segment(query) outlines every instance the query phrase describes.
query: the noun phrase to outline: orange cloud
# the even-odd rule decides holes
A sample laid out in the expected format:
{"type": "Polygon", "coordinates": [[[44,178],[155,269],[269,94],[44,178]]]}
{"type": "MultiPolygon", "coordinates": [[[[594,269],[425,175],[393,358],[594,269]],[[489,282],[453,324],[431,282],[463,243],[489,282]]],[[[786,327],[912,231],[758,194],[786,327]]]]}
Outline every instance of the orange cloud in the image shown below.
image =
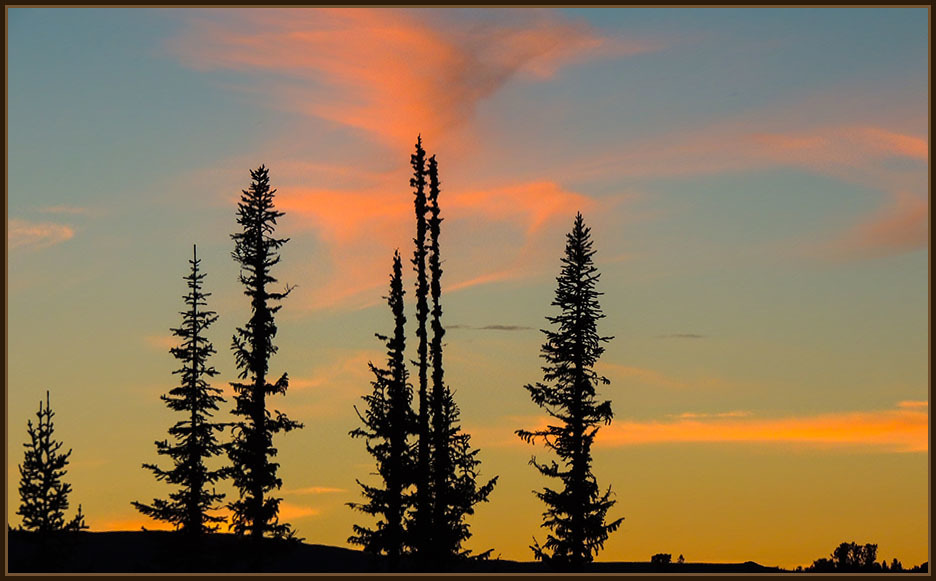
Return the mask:
{"type": "Polygon", "coordinates": [[[282,491],[281,494],[288,495],[298,495],[317,494],[340,493],[346,492],[346,490],[341,488],[316,486],[302,488],[282,491]]]}
{"type": "Polygon", "coordinates": [[[356,351],[343,357],[332,357],[331,362],[315,368],[310,375],[290,378],[289,385],[291,391],[305,390],[345,391],[348,381],[359,383],[366,385],[370,378],[368,362],[372,361],[380,365],[384,356],[378,351],[356,351]]]}
{"type": "Polygon", "coordinates": [[[90,530],[107,531],[139,531],[143,528],[150,530],[175,530],[172,525],[163,521],[159,521],[142,517],[137,518],[113,519],[99,522],[88,521],[90,530]]]}
{"type": "MultiPolygon", "coordinates": [[[[610,426],[601,426],[594,444],[600,447],[618,447],[652,444],[693,443],[740,443],[864,447],[896,452],[926,452],[928,448],[928,412],[919,401],[910,406],[899,404],[897,409],[860,412],[843,412],[776,418],[758,418],[745,411],[706,414],[688,413],[675,415],[670,421],[630,421],[615,419],[610,426]]],[[[485,446],[527,446],[512,434],[515,427],[478,426],[471,428],[485,446]]],[[[556,420],[546,417],[509,417],[509,426],[527,426],[531,429],[542,429],[556,420]]]]}
{"type": "MultiPolygon", "coordinates": [[[[135,516],[128,518],[116,518],[106,519],[99,522],[88,520],[90,530],[101,531],[140,531],[142,527],[148,530],[175,530],[172,525],[163,521],[148,518],[140,516],[135,516]]],[[[280,520],[284,522],[306,518],[320,514],[320,510],[313,507],[293,504],[285,501],[281,501],[278,515],[280,520]]],[[[223,521],[219,523],[221,532],[229,532],[228,525],[231,515],[231,510],[225,507],[218,510],[209,511],[211,515],[223,517],[223,521]]],[[[292,492],[296,494],[322,493],[329,492],[344,492],[344,490],[318,487],[292,492]],[[318,489],[313,492],[308,492],[314,489],[318,489]]],[[[280,494],[291,494],[285,491],[280,494]]]]}
{"type": "Polygon", "coordinates": [[[171,348],[179,346],[179,338],[172,336],[154,335],[144,336],[145,343],[150,347],[160,350],[167,350],[171,348]]]}
{"type": "Polygon", "coordinates": [[[822,414],[808,417],[766,418],[717,418],[704,420],[688,418],[667,422],[616,421],[600,431],[596,439],[596,445],[608,447],[661,443],[706,442],[740,442],[864,446],[881,447],[899,452],[924,452],[928,450],[928,414],[924,411],[898,409],[894,410],[822,414]]]}
{"type": "MultiPolygon", "coordinates": [[[[308,298],[307,307],[313,309],[374,305],[385,292],[393,249],[398,248],[406,258],[411,251],[414,223],[413,196],[403,172],[374,177],[374,185],[364,190],[334,190],[281,186],[277,205],[302,227],[313,230],[327,246],[328,270],[322,272],[325,283],[305,293],[308,298]]],[[[444,231],[447,264],[467,262],[470,270],[461,270],[455,277],[446,272],[446,291],[530,275],[539,266],[538,245],[532,243],[547,225],[570,222],[577,211],[587,212],[600,206],[597,201],[548,181],[539,181],[486,189],[454,189],[442,193],[442,216],[448,223],[473,224],[473,229],[456,232],[444,231]],[[500,247],[496,258],[491,261],[489,240],[499,237],[505,225],[519,232],[519,243],[500,247]]]]}
{"type": "Polygon", "coordinates": [[[310,418],[333,416],[337,413],[353,413],[352,406],[358,403],[360,396],[371,391],[370,381],[374,378],[368,367],[368,361],[382,367],[387,356],[379,349],[379,341],[375,338],[372,343],[375,349],[369,350],[350,351],[334,350],[328,354],[327,362],[317,365],[308,371],[300,372],[290,378],[290,388],[294,397],[292,401],[282,403],[282,409],[293,417],[310,418]]]}
{"type": "Polygon", "coordinates": [[[276,105],[361,130],[399,148],[409,148],[416,127],[435,139],[465,123],[473,114],[478,104],[516,76],[547,80],[565,65],[594,58],[631,55],[663,48],[659,41],[606,38],[585,24],[545,10],[523,12],[524,19],[511,20],[509,11],[498,12],[498,19],[459,23],[446,21],[444,12],[378,8],[287,9],[258,9],[199,13],[169,48],[184,62],[199,69],[227,69],[276,75],[264,77],[263,97],[275,99],[276,105]]]}
{"type": "Polygon", "coordinates": [[[45,248],[72,239],[75,233],[74,229],[66,225],[47,222],[33,222],[17,219],[9,219],[8,224],[8,239],[9,249],[25,248],[38,249],[45,248]]]}
{"type": "Polygon", "coordinates": [[[279,520],[286,522],[306,518],[320,514],[320,510],[313,507],[297,505],[283,501],[279,504],[279,520]]]}
{"type": "Polygon", "coordinates": [[[578,211],[587,212],[595,207],[594,201],[580,194],[566,191],[554,182],[543,181],[527,183],[484,191],[453,193],[448,203],[447,211],[456,218],[469,214],[474,214],[489,220],[506,221],[522,224],[528,235],[535,234],[549,221],[557,218],[571,220],[578,211]]]}
{"type": "Polygon", "coordinates": [[[893,196],[890,205],[879,210],[821,249],[823,255],[834,258],[889,255],[927,248],[929,237],[929,223],[928,200],[924,197],[901,192],[893,196]]]}
{"type": "Polygon", "coordinates": [[[928,408],[928,401],[918,401],[911,400],[907,401],[902,401],[898,403],[898,407],[907,409],[928,408]]]}

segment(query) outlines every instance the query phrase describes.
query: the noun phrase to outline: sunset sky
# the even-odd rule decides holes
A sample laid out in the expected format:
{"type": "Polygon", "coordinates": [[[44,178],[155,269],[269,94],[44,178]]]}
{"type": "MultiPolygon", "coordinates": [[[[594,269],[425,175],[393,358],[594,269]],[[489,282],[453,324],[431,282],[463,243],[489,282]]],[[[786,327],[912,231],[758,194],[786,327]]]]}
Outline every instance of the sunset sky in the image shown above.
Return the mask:
{"type": "MultiPolygon", "coordinates": [[[[74,450],[67,478],[92,530],[159,528],[129,504],[169,494],[140,464],[165,461],[154,449],[176,418],[157,398],[176,385],[170,328],[178,325],[188,258],[197,243],[217,322],[210,330],[228,420],[235,369],[229,342],[250,311],[231,256],[236,201],[258,165],[267,164],[281,211],[278,234],[290,238],[274,275],[297,288],[283,304],[271,374],[289,373],[290,390],[271,404],[305,423],[305,429],[278,437],[283,517],[310,543],[345,546],[353,524],[373,522],[344,505],[361,499],[355,477],[374,483],[372,458],[348,432],[359,425],[353,407],[370,388],[367,362],[385,360],[375,332],[389,332],[392,319],[384,301],[394,248],[411,257],[414,225],[409,158],[418,133],[440,164],[446,374],[480,454],[482,476],[500,475],[491,499],[471,519],[471,549],[528,561],[544,507],[530,492],[548,484],[527,462],[549,455],[512,434],[546,420],[522,386],[541,379],[539,352],[565,239],[578,210],[593,230],[604,313],[599,332],[614,336],[598,365],[616,417],[596,438],[594,473],[618,500],[608,517],[626,517],[597,559],[644,561],[660,551],[694,561],[807,565],[844,541],[879,544],[878,557],[914,565],[928,560],[928,215],[928,8],[735,9],[38,9],[8,8],[8,376],[8,521],[18,525],[18,470],[27,423],[49,389],[59,438],[74,450]]],[[[412,300],[414,274],[406,270],[407,301],[412,300]]]]}

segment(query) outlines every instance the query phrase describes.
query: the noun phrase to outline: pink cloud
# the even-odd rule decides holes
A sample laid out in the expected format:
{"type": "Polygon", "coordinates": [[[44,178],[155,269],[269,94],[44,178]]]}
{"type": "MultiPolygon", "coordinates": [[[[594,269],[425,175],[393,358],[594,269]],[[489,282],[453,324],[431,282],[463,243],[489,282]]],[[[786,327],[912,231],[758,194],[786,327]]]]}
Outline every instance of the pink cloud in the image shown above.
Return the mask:
{"type": "Polygon", "coordinates": [[[819,248],[821,255],[830,258],[852,258],[888,256],[927,248],[929,239],[929,223],[928,200],[924,197],[918,196],[903,192],[891,196],[891,204],[880,209],[832,241],[819,248]]]}
{"type": "Polygon", "coordinates": [[[550,79],[564,66],[593,58],[631,55],[663,48],[659,41],[606,38],[585,24],[544,10],[525,11],[523,20],[507,18],[510,12],[499,12],[500,19],[464,24],[446,21],[443,12],[378,8],[258,9],[200,13],[169,47],[183,62],[201,70],[230,69],[255,73],[274,73],[277,77],[264,79],[264,95],[274,100],[278,106],[361,130],[399,148],[408,148],[416,128],[437,141],[472,117],[479,102],[490,96],[513,78],[550,79]]]}
{"type": "Polygon", "coordinates": [[[569,177],[621,176],[646,177],[706,175],[783,167],[829,176],[847,182],[888,192],[897,192],[890,205],[867,217],[843,234],[831,234],[832,239],[809,248],[809,256],[848,257],[852,258],[884,256],[924,248],[928,245],[928,200],[923,196],[906,193],[925,186],[929,149],[926,137],[875,125],[860,125],[847,123],[786,128],[777,111],[764,111],[762,117],[735,119],[690,131],[671,134],[639,143],[625,144],[618,152],[581,164],[569,177]]]}
{"type": "Polygon", "coordinates": [[[763,119],[730,120],[707,126],[665,135],[638,143],[624,144],[618,151],[580,164],[576,174],[584,177],[598,175],[621,175],[637,177],[700,175],[788,166],[878,186],[889,184],[894,175],[882,167],[887,160],[901,158],[922,162],[928,161],[928,148],[926,140],[919,136],[891,131],[882,127],[845,124],[788,129],[766,112],[763,119]]]}
{"type": "Polygon", "coordinates": [[[74,238],[75,232],[72,227],[61,224],[46,222],[34,222],[11,218],[8,222],[8,239],[9,249],[42,249],[74,238]]]}
{"type": "Polygon", "coordinates": [[[80,215],[86,215],[91,214],[91,210],[89,208],[64,205],[43,206],[39,211],[43,213],[61,214],[80,215]]]}
{"type": "Polygon", "coordinates": [[[756,133],[749,136],[749,146],[754,146],[753,153],[766,161],[803,167],[821,171],[834,171],[838,167],[853,168],[862,167],[867,164],[893,158],[907,158],[922,161],[928,161],[928,146],[925,138],[893,132],[879,127],[853,126],[819,127],[808,131],[792,133],[756,133]]]}
{"type": "Polygon", "coordinates": [[[495,272],[491,272],[478,276],[458,281],[446,288],[446,292],[454,292],[476,286],[493,283],[522,278],[523,274],[522,271],[515,269],[509,269],[495,272]]]}

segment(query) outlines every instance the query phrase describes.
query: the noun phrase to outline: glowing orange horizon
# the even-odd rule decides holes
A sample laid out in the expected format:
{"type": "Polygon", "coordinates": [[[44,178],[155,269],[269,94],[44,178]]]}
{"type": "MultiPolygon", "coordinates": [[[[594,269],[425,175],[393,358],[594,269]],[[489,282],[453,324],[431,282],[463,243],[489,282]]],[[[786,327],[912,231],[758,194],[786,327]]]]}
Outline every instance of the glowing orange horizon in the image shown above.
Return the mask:
{"type": "MultiPolygon", "coordinates": [[[[652,444],[704,443],[757,443],[880,447],[896,452],[928,452],[928,410],[920,411],[922,402],[914,402],[913,407],[901,406],[892,410],[857,412],[844,412],[774,418],[760,418],[745,410],[708,414],[694,413],[676,414],[672,419],[664,421],[614,420],[611,425],[600,428],[595,440],[595,447],[608,448],[652,444]]],[[[475,427],[488,446],[528,446],[507,434],[513,430],[485,427],[475,427]]],[[[534,425],[535,429],[543,429],[552,422],[548,417],[511,418],[521,425],[534,425]]]]}

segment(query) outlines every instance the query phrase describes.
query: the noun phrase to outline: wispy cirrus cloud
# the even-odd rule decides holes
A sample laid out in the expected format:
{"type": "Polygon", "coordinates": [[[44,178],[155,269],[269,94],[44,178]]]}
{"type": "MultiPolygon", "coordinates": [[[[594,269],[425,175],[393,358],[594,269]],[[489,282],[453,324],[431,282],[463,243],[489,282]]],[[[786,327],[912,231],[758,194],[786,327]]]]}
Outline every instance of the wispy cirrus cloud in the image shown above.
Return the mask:
{"type": "Polygon", "coordinates": [[[383,355],[378,351],[359,350],[340,354],[334,354],[329,363],[322,364],[314,368],[308,373],[290,378],[289,387],[292,392],[310,390],[332,392],[342,392],[349,381],[365,384],[369,377],[368,362],[373,362],[378,365],[382,363],[381,359],[383,355]]]}
{"type": "Polygon", "coordinates": [[[472,144],[472,123],[478,104],[512,82],[545,82],[573,64],[604,58],[620,58],[665,48],[661,39],[609,36],[585,23],[552,10],[463,11],[455,19],[446,11],[394,9],[288,9],[195,10],[186,16],[182,32],[168,44],[170,51],[186,65],[202,70],[232,70],[262,82],[263,92],[256,95],[268,105],[332,122],[395,150],[399,163],[389,165],[368,159],[355,166],[282,160],[274,169],[278,207],[288,213],[292,225],[311,230],[322,244],[317,281],[303,288],[305,310],[364,308],[378,303],[385,289],[393,249],[409,254],[414,218],[407,160],[417,133],[422,134],[429,153],[439,152],[443,186],[442,207],[447,266],[445,290],[449,292],[539,274],[545,254],[536,238],[560,218],[571,221],[576,211],[589,211],[597,206],[590,196],[563,186],[554,179],[500,176],[483,184],[473,177],[448,184],[448,159],[472,144]],[[468,224],[460,232],[448,229],[449,224],[468,224]],[[494,240],[501,241],[498,252],[491,251],[494,240]]]}
{"type": "Polygon", "coordinates": [[[352,413],[352,406],[359,401],[359,397],[370,391],[370,382],[374,379],[367,363],[371,362],[378,366],[383,366],[386,361],[386,354],[379,351],[379,342],[373,339],[374,350],[357,350],[335,349],[329,351],[324,361],[303,370],[297,371],[289,377],[289,386],[292,399],[282,404],[282,409],[293,417],[313,418],[332,417],[338,413],[352,413]]]}
{"type": "Polygon", "coordinates": [[[926,247],[928,231],[926,194],[929,148],[924,117],[920,118],[916,102],[907,106],[908,113],[879,113],[874,104],[888,103],[880,98],[855,97],[842,91],[799,101],[775,104],[717,121],[672,131],[635,142],[621,142],[609,152],[575,162],[566,175],[579,178],[612,177],[647,178],[704,176],[786,168],[829,177],[866,188],[876,189],[891,200],[891,206],[862,218],[850,232],[822,231],[823,240],[809,248],[808,255],[859,258],[874,258],[926,247]]]}
{"type": "Polygon", "coordinates": [[[10,249],[43,249],[64,242],[73,238],[76,232],[71,226],[50,222],[36,222],[19,219],[8,219],[8,243],[10,249]]]}
{"type": "Polygon", "coordinates": [[[927,248],[929,238],[929,211],[927,198],[904,192],[898,192],[890,197],[889,204],[864,219],[836,238],[821,245],[818,250],[822,256],[837,259],[847,259],[888,256],[927,248]]]}
{"type": "Polygon", "coordinates": [[[170,43],[170,50],[184,63],[201,70],[228,69],[265,75],[263,95],[278,106],[360,130],[398,148],[408,148],[415,128],[436,139],[463,126],[473,116],[478,104],[516,77],[545,81],[567,65],[595,58],[627,56],[662,49],[661,40],[606,37],[583,22],[573,20],[549,10],[524,11],[521,18],[509,11],[499,11],[496,18],[448,20],[442,11],[375,8],[285,8],[200,12],[188,19],[184,31],[170,43]]]}
{"type": "MultiPolygon", "coordinates": [[[[386,287],[393,249],[399,248],[404,255],[410,250],[414,220],[413,196],[408,187],[408,177],[402,173],[374,177],[375,184],[364,190],[315,189],[286,185],[280,188],[278,207],[290,214],[294,224],[313,231],[326,245],[328,263],[333,267],[325,281],[309,292],[308,308],[315,309],[370,305],[376,303],[386,287]]],[[[580,193],[567,190],[552,182],[529,182],[488,189],[455,188],[443,191],[440,200],[444,220],[474,226],[455,233],[445,232],[448,262],[458,261],[468,267],[446,282],[446,291],[451,292],[477,285],[524,277],[536,272],[545,256],[536,242],[547,226],[571,221],[577,211],[589,212],[603,205],[617,203],[617,198],[599,202],[580,193]],[[503,246],[492,260],[487,241],[506,228],[517,235],[519,244],[503,246]]]]}
{"type": "Polygon", "coordinates": [[[618,151],[582,162],[577,171],[582,176],[615,174],[636,177],[657,177],[703,175],[763,169],[782,166],[799,168],[843,179],[881,187],[889,184],[894,175],[886,166],[887,160],[904,159],[920,164],[917,169],[924,168],[928,157],[928,145],[924,136],[898,132],[883,127],[848,124],[815,126],[789,129],[779,122],[780,113],[765,113],[765,118],[732,120],[660,136],[640,143],[622,144],[618,151]]]}
{"type": "Polygon", "coordinates": [[[60,204],[58,205],[45,206],[39,209],[39,212],[43,213],[54,214],[80,215],[89,215],[93,212],[90,208],[60,204]]]}

